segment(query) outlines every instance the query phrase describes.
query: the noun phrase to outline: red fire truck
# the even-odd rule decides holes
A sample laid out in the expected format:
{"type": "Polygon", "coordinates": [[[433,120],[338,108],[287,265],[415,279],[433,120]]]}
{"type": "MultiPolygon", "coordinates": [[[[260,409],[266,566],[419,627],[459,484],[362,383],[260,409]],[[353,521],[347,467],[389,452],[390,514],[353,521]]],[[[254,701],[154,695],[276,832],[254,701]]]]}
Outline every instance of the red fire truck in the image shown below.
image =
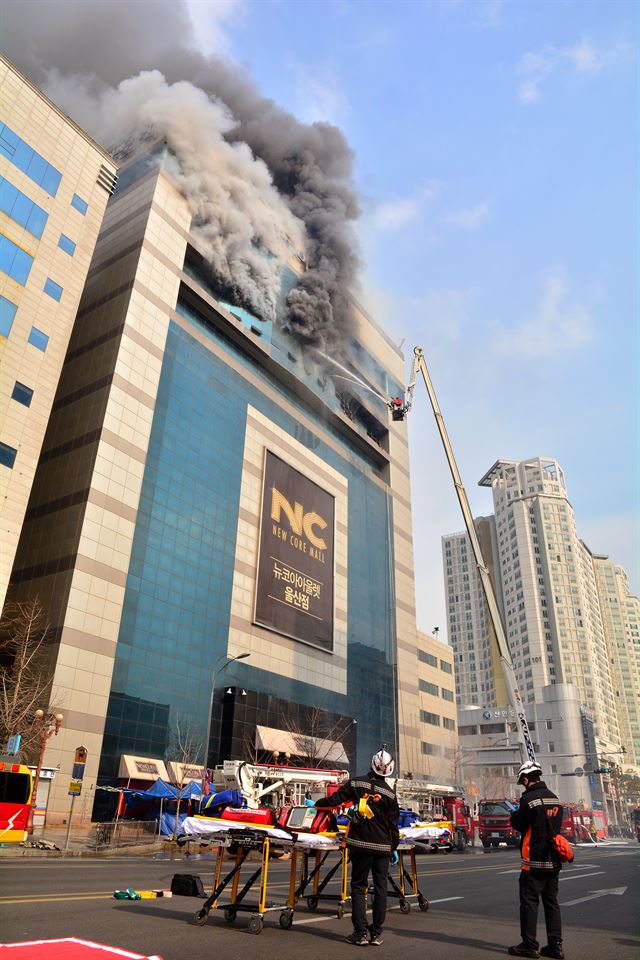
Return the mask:
{"type": "Polygon", "coordinates": [[[563,835],[572,843],[593,842],[605,839],[608,835],[605,817],[603,812],[586,809],[571,805],[565,805],[561,830],[563,835]]]}
{"type": "Polygon", "coordinates": [[[480,839],[484,847],[498,847],[500,843],[505,843],[509,846],[518,846],[520,839],[520,834],[510,826],[510,817],[515,807],[514,802],[506,798],[498,799],[483,799],[478,802],[478,827],[480,839]]]}
{"type": "Polygon", "coordinates": [[[397,779],[395,783],[398,801],[401,808],[412,810],[425,821],[429,821],[448,830],[448,835],[434,840],[431,845],[432,852],[436,853],[441,850],[447,852],[454,849],[463,851],[473,840],[473,831],[474,825],[469,808],[464,799],[462,789],[456,786],[439,784],[417,779],[397,779]]]}
{"type": "Polygon", "coordinates": [[[18,762],[13,762],[13,758],[6,758],[0,761],[0,843],[22,843],[27,837],[27,823],[31,801],[33,781],[31,772],[28,767],[18,762]]]}

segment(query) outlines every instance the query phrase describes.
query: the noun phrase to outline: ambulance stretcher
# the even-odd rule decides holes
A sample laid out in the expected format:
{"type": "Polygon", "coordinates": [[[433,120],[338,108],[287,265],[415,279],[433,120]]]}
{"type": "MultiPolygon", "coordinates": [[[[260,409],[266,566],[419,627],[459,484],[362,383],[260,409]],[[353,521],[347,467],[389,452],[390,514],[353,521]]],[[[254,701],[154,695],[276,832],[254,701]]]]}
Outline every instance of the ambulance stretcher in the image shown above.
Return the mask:
{"type": "MultiPolygon", "coordinates": [[[[257,935],[262,932],[265,917],[269,912],[279,913],[279,923],[282,929],[291,928],[297,903],[307,894],[307,907],[314,911],[322,900],[336,901],[336,916],[342,918],[347,901],[348,849],[343,843],[340,833],[314,834],[301,829],[232,822],[228,820],[195,816],[184,819],[183,833],[178,842],[182,845],[191,841],[214,845],[217,849],[211,894],[194,916],[196,925],[206,925],[211,909],[223,910],[226,922],[233,923],[240,912],[250,912],[249,932],[257,935]],[[291,856],[287,899],[277,903],[267,898],[270,859],[274,849],[289,851],[291,856]],[[240,889],[241,870],[251,850],[261,851],[261,863],[240,889]],[[340,894],[328,894],[324,888],[340,869],[340,894]],[[223,877],[224,852],[231,849],[236,854],[233,868],[223,877]],[[323,875],[322,870],[331,852],[339,852],[339,858],[323,875]],[[258,901],[251,903],[244,899],[257,882],[258,886],[258,901]],[[220,899],[229,886],[229,899],[220,899]],[[312,855],[314,859],[313,869],[309,869],[312,855]],[[298,860],[301,872],[298,878],[298,860]],[[311,883],[311,892],[306,894],[311,883]]],[[[415,898],[421,910],[427,911],[429,903],[418,887],[415,853],[416,842],[427,842],[439,834],[439,828],[414,826],[401,830],[397,881],[390,875],[390,896],[398,899],[401,912],[409,913],[411,900],[415,898]],[[410,872],[406,868],[406,854],[409,858],[410,872]]],[[[305,816],[311,820],[316,811],[294,808],[303,827],[305,816]]]]}

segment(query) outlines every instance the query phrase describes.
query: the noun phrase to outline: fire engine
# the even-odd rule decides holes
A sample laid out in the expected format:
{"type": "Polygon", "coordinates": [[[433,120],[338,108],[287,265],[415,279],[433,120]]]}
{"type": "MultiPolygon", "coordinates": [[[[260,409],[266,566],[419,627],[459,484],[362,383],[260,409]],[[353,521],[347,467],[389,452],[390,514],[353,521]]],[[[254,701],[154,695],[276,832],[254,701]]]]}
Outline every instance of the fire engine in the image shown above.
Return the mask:
{"type": "Polygon", "coordinates": [[[214,785],[215,790],[238,789],[242,795],[250,809],[258,809],[264,802],[279,808],[289,805],[304,805],[306,797],[315,798],[333,793],[342,782],[348,778],[348,772],[344,770],[336,770],[250,763],[238,760],[226,760],[223,765],[215,768],[214,785]]]}
{"type": "Polygon", "coordinates": [[[27,823],[32,799],[33,781],[31,770],[26,766],[15,761],[14,757],[2,757],[0,761],[0,844],[20,843],[27,839],[27,823]]]}
{"type": "Polygon", "coordinates": [[[449,831],[449,836],[432,841],[431,848],[434,853],[440,850],[449,851],[453,849],[463,850],[473,839],[473,822],[469,808],[465,802],[462,789],[456,786],[438,784],[423,780],[403,778],[395,780],[396,794],[400,808],[410,810],[419,815],[422,820],[432,822],[449,831]]]}
{"type": "Polygon", "coordinates": [[[603,812],[586,809],[571,805],[565,805],[561,830],[563,835],[572,843],[591,842],[606,839],[607,833],[606,820],[603,812]]]}
{"type": "Polygon", "coordinates": [[[478,827],[480,839],[483,847],[498,847],[500,843],[505,843],[509,846],[519,846],[520,834],[511,827],[510,820],[511,814],[515,808],[515,804],[507,798],[498,799],[483,799],[478,802],[478,827]]]}

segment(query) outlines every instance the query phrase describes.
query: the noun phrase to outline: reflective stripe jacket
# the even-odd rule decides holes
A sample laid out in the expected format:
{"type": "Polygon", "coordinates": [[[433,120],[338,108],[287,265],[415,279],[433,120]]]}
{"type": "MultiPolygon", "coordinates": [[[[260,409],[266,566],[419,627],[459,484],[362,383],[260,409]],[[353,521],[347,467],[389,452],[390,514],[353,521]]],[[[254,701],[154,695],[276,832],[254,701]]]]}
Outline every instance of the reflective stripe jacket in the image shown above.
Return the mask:
{"type": "Polygon", "coordinates": [[[387,855],[397,848],[399,840],[398,824],[399,809],[395,793],[386,780],[370,770],[366,775],[350,779],[330,796],[317,800],[315,806],[321,809],[334,808],[348,804],[355,805],[356,809],[360,800],[366,797],[368,806],[373,815],[371,819],[357,815],[352,820],[349,826],[346,842],[352,852],[359,850],[369,853],[387,855]]]}
{"type": "Polygon", "coordinates": [[[540,781],[527,787],[521,798],[519,809],[513,812],[510,818],[511,826],[521,833],[521,865],[523,870],[558,870],[561,866],[560,861],[553,851],[550,839],[561,831],[563,809],[556,795],[548,789],[544,782],[540,781]]]}

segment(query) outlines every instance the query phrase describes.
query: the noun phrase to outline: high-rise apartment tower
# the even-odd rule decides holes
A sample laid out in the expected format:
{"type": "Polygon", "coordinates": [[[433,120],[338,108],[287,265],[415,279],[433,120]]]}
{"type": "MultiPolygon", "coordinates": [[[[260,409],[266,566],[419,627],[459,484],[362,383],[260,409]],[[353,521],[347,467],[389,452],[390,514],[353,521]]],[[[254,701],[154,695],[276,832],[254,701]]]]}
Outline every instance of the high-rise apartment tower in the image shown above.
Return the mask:
{"type": "MultiPolygon", "coordinates": [[[[479,482],[492,489],[495,514],[492,538],[484,538],[483,551],[486,561],[495,568],[495,581],[519,688],[525,702],[540,702],[543,688],[553,683],[574,683],[592,716],[601,748],[619,749],[621,735],[607,638],[601,614],[593,555],[577,535],[573,510],[568,499],[563,471],[556,459],[538,457],[524,461],[498,460],[479,482]]],[[[494,700],[491,675],[496,671],[488,656],[484,600],[464,600],[471,605],[472,619],[468,620],[469,610],[459,610],[449,602],[449,628],[461,677],[459,695],[480,705],[501,706],[506,702],[494,700]],[[473,650],[468,647],[467,629],[461,631],[459,617],[464,615],[463,626],[475,619],[483,630],[473,650]]],[[[467,548],[462,534],[442,539],[449,599],[468,592],[473,598],[478,580],[470,552],[466,564],[447,566],[447,550],[467,548]]]]}

